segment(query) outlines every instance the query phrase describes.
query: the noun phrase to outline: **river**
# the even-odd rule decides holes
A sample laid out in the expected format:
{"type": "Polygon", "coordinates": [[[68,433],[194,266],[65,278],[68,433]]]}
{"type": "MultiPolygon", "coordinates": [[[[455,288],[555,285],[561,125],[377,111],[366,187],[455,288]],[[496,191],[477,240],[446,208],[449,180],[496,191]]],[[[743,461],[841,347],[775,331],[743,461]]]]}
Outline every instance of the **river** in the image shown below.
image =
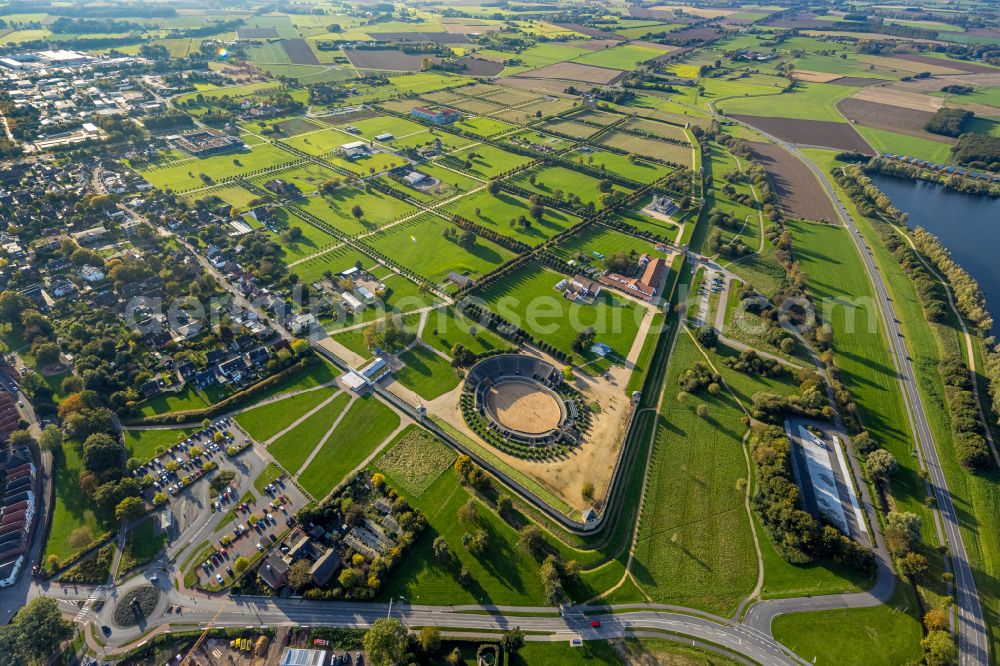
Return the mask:
{"type": "Polygon", "coordinates": [[[900,178],[875,173],[870,175],[871,179],[890,199],[899,210],[909,214],[907,224],[912,228],[919,226],[934,234],[950,252],[953,259],[965,269],[979,284],[987,302],[988,309],[996,321],[1000,323],[1000,268],[996,248],[1000,246],[1000,199],[957,192],[937,184],[900,178]]]}

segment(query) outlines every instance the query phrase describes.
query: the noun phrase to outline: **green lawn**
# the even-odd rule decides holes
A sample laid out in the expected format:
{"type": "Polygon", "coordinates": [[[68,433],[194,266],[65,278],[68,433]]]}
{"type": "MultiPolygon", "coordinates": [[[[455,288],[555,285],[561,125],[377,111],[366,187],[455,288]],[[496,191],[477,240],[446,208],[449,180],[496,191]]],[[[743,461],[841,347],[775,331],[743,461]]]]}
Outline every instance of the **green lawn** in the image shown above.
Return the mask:
{"type": "MultiPolygon", "coordinates": [[[[578,332],[588,327],[594,327],[597,341],[603,342],[620,354],[626,354],[631,347],[645,310],[608,290],[603,290],[593,306],[567,301],[554,287],[564,276],[533,262],[529,262],[487,287],[479,295],[494,312],[539,338],[567,352],[571,351],[572,343],[578,332]]],[[[583,356],[589,359],[589,351],[583,356]]]]}
{"type": "Polygon", "coordinates": [[[452,156],[459,160],[471,162],[471,169],[483,177],[490,178],[532,161],[532,158],[508,152],[487,144],[481,144],[452,153],[452,156]]]}
{"type": "Polygon", "coordinates": [[[497,232],[533,246],[540,244],[550,237],[579,222],[579,218],[569,213],[551,208],[546,208],[541,220],[530,219],[530,205],[525,198],[502,191],[495,196],[484,190],[462,198],[445,206],[449,214],[461,216],[481,226],[493,229],[497,232]],[[531,226],[526,228],[514,223],[522,216],[531,221],[531,226]]]}
{"type": "MultiPolygon", "coordinates": [[[[525,173],[518,174],[513,183],[530,191],[544,196],[555,197],[557,193],[561,193],[561,198],[565,199],[570,193],[579,197],[583,203],[593,203],[599,207],[603,194],[599,189],[600,179],[572,170],[562,167],[545,167],[525,173]],[[534,182],[529,181],[534,175],[534,182]]],[[[618,185],[613,185],[614,190],[628,194],[630,190],[618,185]]]]}
{"type": "Polygon", "coordinates": [[[348,474],[363,462],[396,429],[400,421],[398,415],[384,403],[375,397],[369,396],[356,399],[320,451],[299,477],[300,484],[317,500],[324,497],[348,474]]]}
{"type": "Polygon", "coordinates": [[[273,145],[262,144],[245,151],[200,158],[189,158],[148,168],[140,169],[139,173],[155,187],[181,192],[210,185],[219,180],[231,176],[252,175],[259,170],[292,163],[300,158],[273,145]]]}
{"type": "Polygon", "coordinates": [[[394,378],[400,385],[417,394],[425,400],[432,400],[455,388],[459,382],[459,377],[448,361],[427,347],[417,344],[399,357],[406,366],[394,373],[394,378]]]}
{"type": "Polygon", "coordinates": [[[136,567],[151,562],[163,548],[166,540],[159,528],[157,516],[151,516],[129,530],[119,567],[119,573],[124,573],[136,567]]]}
{"type": "Polygon", "coordinates": [[[428,318],[423,331],[422,340],[432,347],[450,355],[452,348],[457,344],[461,344],[468,349],[477,354],[491,350],[506,347],[507,343],[491,331],[475,322],[456,312],[451,306],[436,309],[428,313],[428,318]],[[471,327],[476,327],[474,336],[470,331],[471,327]]]}
{"type": "Polygon", "coordinates": [[[263,493],[265,488],[268,484],[272,483],[284,473],[278,466],[273,463],[269,463],[263,472],[261,472],[254,481],[254,486],[259,493],[263,493]]]}
{"type": "Polygon", "coordinates": [[[80,528],[87,528],[92,539],[96,539],[117,527],[113,515],[104,515],[80,489],[79,478],[84,468],[81,457],[82,443],[67,440],[53,455],[55,494],[55,500],[50,531],[44,554],[44,560],[53,554],[62,562],[89,544],[73,545],[71,535],[80,528]]]}
{"type": "Polygon", "coordinates": [[[577,152],[575,151],[566,155],[570,159],[580,163],[598,168],[645,184],[651,183],[668,174],[671,170],[663,165],[602,150],[596,150],[589,153],[577,152]]]}
{"type": "Polygon", "coordinates": [[[922,633],[920,623],[912,615],[917,606],[917,600],[905,584],[901,584],[889,605],[863,609],[848,609],[779,615],[773,622],[773,636],[808,662],[823,666],[840,666],[846,664],[902,664],[920,662],[922,655],[920,644],[922,633]]]}
{"type": "Polygon", "coordinates": [[[185,429],[124,430],[124,442],[130,458],[135,458],[144,463],[156,456],[158,450],[164,450],[189,436],[196,429],[189,428],[185,429]]]}
{"type": "Polygon", "coordinates": [[[255,407],[236,416],[236,421],[251,437],[260,442],[266,441],[285,428],[297,419],[332,395],[337,390],[331,387],[308,392],[291,398],[286,398],[255,407]]]}
{"type": "Polygon", "coordinates": [[[330,402],[270,444],[268,450],[282,467],[294,476],[337,419],[351,399],[351,394],[341,393],[330,402]]]}
{"type": "Polygon", "coordinates": [[[434,282],[442,282],[450,271],[472,276],[484,273],[514,257],[513,253],[505,248],[481,237],[477,237],[475,244],[470,250],[443,236],[443,232],[448,228],[457,229],[450,222],[430,213],[426,213],[365,239],[364,242],[389,257],[395,262],[434,282]]]}
{"type": "Polygon", "coordinates": [[[257,404],[261,401],[272,397],[299,391],[329,383],[335,378],[334,367],[328,362],[318,355],[313,357],[313,362],[303,370],[285,379],[254,397],[252,404],[257,404]]]}
{"type": "Polygon", "coordinates": [[[170,392],[164,393],[142,402],[139,406],[140,414],[145,417],[175,411],[198,409],[208,406],[211,402],[204,393],[197,392],[190,386],[186,386],[179,392],[170,392]]]}
{"type": "MultiPolygon", "coordinates": [[[[741,442],[746,427],[740,422],[744,414],[728,391],[714,396],[703,390],[682,403],[676,400],[679,373],[704,359],[686,332],[679,331],[668,371],[657,439],[649,468],[645,503],[636,544],[634,573],[641,587],[654,601],[679,604],[722,614],[730,614],[738,602],[753,589],[757,570],[749,519],[743,504],[743,489],[736,484],[748,474],[741,442]],[[699,417],[695,412],[698,403],[708,406],[708,417],[699,417]]],[[[718,369],[744,402],[756,390],[777,390],[781,385],[768,386],[721,366],[715,358],[718,369]]]]}

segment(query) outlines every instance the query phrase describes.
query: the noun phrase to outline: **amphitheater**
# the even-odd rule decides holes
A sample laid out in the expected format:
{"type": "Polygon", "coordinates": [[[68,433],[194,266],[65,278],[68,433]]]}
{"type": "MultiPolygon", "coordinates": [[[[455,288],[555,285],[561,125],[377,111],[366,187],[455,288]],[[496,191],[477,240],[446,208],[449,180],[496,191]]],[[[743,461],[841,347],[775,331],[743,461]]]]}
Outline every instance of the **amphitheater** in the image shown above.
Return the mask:
{"type": "Polygon", "coordinates": [[[561,396],[559,390],[563,382],[562,374],[557,368],[542,360],[520,354],[500,354],[482,360],[470,369],[466,379],[465,390],[475,395],[475,410],[484,418],[494,432],[504,439],[535,446],[563,443],[577,443],[580,436],[575,424],[578,415],[575,401],[561,396]]]}

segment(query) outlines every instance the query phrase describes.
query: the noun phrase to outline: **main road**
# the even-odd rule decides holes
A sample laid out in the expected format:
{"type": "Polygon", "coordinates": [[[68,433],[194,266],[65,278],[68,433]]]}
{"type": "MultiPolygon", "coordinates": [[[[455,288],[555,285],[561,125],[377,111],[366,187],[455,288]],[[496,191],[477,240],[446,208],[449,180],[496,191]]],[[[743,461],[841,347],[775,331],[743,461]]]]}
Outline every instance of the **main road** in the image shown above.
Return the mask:
{"type": "Polygon", "coordinates": [[[803,162],[813,173],[828,195],[857,248],[876,294],[876,299],[888,344],[905,402],[918,453],[928,474],[928,482],[938,506],[939,526],[949,550],[954,576],[955,598],[958,614],[956,631],[958,642],[960,665],[969,666],[988,663],[989,650],[982,608],[960,529],[956,512],[940,462],[925,408],[916,383],[912,362],[903,342],[904,336],[884,279],[867,244],[851,216],[837,196],[831,183],[824,173],[794,145],[758,129],[752,128],[803,162]]]}

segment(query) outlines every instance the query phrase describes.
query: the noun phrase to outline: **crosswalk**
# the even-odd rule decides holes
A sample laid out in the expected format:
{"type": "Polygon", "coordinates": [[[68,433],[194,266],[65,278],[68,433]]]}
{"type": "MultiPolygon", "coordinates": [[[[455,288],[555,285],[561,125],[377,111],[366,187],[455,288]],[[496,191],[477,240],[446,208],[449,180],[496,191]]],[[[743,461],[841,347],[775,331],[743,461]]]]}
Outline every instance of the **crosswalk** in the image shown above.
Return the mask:
{"type": "Polygon", "coordinates": [[[87,615],[93,607],[96,602],[106,599],[111,591],[111,586],[106,585],[102,585],[95,588],[88,597],[84,604],[74,619],[74,622],[81,623],[85,621],[87,615]]]}

